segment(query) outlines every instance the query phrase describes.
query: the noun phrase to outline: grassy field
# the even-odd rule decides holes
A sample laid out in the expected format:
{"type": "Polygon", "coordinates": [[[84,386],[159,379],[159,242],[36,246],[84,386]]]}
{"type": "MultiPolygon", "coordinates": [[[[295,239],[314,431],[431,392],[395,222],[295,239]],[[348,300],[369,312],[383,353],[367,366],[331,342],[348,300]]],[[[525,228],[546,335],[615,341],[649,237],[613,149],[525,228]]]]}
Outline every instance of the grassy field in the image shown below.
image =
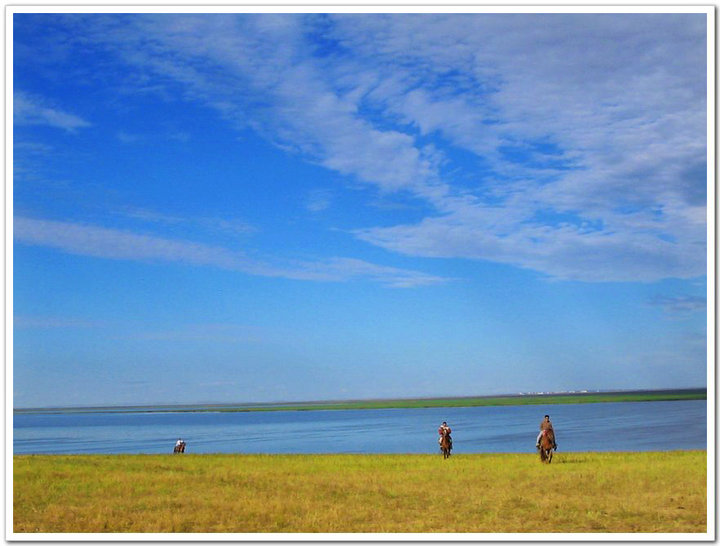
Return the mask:
{"type": "Polygon", "coordinates": [[[270,533],[452,532],[495,533],[535,532],[594,533],[600,532],[707,533],[706,451],[683,451],[656,453],[557,453],[552,465],[542,465],[534,454],[458,454],[446,461],[439,455],[138,455],[13,456],[13,529],[15,533],[109,532],[270,533]]]}

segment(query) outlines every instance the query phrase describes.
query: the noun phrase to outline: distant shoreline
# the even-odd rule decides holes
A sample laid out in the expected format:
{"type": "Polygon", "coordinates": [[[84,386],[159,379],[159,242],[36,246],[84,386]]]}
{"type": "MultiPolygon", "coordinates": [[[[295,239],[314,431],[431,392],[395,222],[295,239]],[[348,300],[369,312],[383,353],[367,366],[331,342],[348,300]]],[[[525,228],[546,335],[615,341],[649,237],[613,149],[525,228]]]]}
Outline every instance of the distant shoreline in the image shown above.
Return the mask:
{"type": "Polygon", "coordinates": [[[661,401],[707,400],[707,388],[702,388],[690,389],[617,391],[521,394],[490,396],[391,399],[330,401],[240,404],[204,404],[86,407],[24,408],[14,409],[14,414],[115,413],[169,413],[288,411],[399,409],[534,405],[546,405],[592,403],[661,401]]]}

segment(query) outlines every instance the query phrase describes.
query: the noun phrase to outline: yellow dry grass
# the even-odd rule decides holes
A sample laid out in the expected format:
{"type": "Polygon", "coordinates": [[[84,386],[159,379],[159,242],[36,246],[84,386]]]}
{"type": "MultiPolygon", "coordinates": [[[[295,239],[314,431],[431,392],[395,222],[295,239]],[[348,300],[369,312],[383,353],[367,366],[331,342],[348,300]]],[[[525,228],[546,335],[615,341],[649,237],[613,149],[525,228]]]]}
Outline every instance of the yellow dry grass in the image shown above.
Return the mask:
{"type": "Polygon", "coordinates": [[[198,533],[441,533],[592,532],[707,533],[706,451],[655,453],[559,453],[551,465],[542,465],[534,455],[456,455],[446,461],[439,455],[171,455],[14,456],[13,529],[15,533],[113,532],[198,533]]]}

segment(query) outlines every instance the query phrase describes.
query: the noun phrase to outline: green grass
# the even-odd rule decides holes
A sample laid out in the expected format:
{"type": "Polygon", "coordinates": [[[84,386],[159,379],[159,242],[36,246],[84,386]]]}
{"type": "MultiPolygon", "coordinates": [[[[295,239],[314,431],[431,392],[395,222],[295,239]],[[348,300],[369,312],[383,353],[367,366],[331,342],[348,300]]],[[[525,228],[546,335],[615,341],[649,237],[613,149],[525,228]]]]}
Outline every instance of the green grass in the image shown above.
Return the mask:
{"type": "MultiPolygon", "coordinates": [[[[422,399],[372,400],[305,404],[257,407],[247,411],[300,410],[341,409],[376,409],[458,407],[500,406],[570,404],[616,402],[670,401],[691,400],[701,400],[706,399],[706,392],[680,393],[669,392],[665,393],[612,393],[548,395],[534,395],[485,397],[422,399]]],[[[234,411],[231,407],[225,411],[234,411]]]]}
{"type": "Polygon", "coordinates": [[[535,533],[552,532],[575,533],[707,533],[706,451],[700,451],[638,453],[558,453],[551,465],[540,464],[537,456],[528,454],[458,454],[445,461],[440,455],[141,455],[13,456],[13,529],[15,533],[111,532],[268,533],[449,533],[535,533]]]}
{"type": "Polygon", "coordinates": [[[15,413],[82,413],[112,410],[119,413],[150,412],[231,412],[281,411],[334,410],[361,409],[407,409],[422,408],[536,405],[574,404],[589,403],[662,401],[707,400],[706,389],[690,389],[682,391],[650,391],[564,394],[464,397],[396,399],[285,403],[271,404],[216,404],[200,406],[147,406],[108,408],[40,408],[16,409],[15,413]]]}

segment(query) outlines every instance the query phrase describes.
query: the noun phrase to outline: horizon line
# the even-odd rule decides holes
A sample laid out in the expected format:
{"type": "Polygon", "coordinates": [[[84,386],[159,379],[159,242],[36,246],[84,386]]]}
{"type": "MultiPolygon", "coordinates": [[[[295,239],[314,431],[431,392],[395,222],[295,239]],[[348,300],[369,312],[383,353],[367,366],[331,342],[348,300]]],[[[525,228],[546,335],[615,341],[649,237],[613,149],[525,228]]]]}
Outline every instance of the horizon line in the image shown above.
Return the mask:
{"type": "Polygon", "coordinates": [[[456,400],[486,398],[496,398],[542,396],[559,396],[593,394],[684,392],[707,391],[707,386],[701,387],[663,388],[603,389],[589,389],[554,391],[534,391],[498,394],[451,396],[390,397],[305,400],[258,402],[208,402],[162,403],[128,404],[94,405],[13,407],[13,412],[23,412],[61,410],[83,410],[161,408],[178,408],[199,406],[206,407],[266,407],[308,405],[335,404],[365,402],[375,402],[429,400],[456,400]]]}

